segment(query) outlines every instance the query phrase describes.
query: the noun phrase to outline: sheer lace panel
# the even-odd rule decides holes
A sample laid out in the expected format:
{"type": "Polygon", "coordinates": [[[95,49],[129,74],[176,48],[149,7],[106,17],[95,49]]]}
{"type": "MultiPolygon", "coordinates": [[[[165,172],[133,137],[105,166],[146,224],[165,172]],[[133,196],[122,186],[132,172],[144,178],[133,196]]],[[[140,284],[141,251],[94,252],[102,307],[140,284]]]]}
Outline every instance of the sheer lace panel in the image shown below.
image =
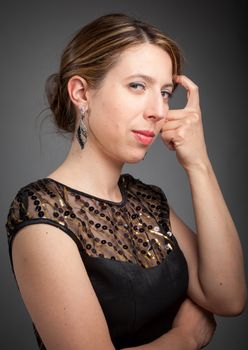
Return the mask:
{"type": "Polygon", "coordinates": [[[10,244],[15,233],[22,227],[32,223],[46,222],[55,225],[71,235],[84,252],[90,256],[110,259],[138,264],[145,268],[153,267],[161,263],[174,248],[174,237],[172,233],[169,218],[169,209],[166,196],[158,186],[146,184],[129,174],[122,174],[118,182],[123,198],[120,203],[111,202],[74,189],[53,179],[47,178],[40,179],[27,185],[20,190],[12,201],[6,225],[10,244]]]}

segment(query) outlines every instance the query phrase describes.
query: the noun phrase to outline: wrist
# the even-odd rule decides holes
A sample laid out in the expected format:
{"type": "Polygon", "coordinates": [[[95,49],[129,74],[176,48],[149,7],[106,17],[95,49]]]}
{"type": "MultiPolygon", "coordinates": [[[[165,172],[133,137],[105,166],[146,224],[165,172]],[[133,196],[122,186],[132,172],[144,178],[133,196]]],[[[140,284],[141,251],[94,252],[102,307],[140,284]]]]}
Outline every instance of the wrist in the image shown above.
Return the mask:
{"type": "Polygon", "coordinates": [[[209,159],[204,161],[203,161],[187,167],[185,170],[188,176],[193,176],[196,174],[202,173],[203,174],[209,174],[212,170],[212,165],[209,159]]]}

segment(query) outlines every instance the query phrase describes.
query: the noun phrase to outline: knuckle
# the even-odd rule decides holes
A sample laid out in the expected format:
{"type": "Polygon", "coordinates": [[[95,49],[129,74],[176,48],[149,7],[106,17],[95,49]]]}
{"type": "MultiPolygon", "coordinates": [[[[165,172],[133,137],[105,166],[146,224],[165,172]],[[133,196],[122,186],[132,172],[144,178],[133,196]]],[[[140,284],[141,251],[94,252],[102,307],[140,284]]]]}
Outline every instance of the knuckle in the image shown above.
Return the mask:
{"type": "Polygon", "coordinates": [[[189,110],[185,118],[185,124],[190,125],[190,124],[198,121],[200,117],[199,115],[200,114],[194,111],[190,110],[189,110]]]}
{"type": "Polygon", "coordinates": [[[192,121],[191,122],[191,118],[187,117],[185,120],[185,124],[190,125],[192,121]]]}
{"type": "Polygon", "coordinates": [[[191,118],[192,122],[197,122],[199,119],[199,114],[196,112],[192,112],[191,114],[191,118]]]}
{"type": "Polygon", "coordinates": [[[181,129],[177,131],[179,132],[177,133],[178,137],[183,138],[184,136],[184,130],[181,129]]]}

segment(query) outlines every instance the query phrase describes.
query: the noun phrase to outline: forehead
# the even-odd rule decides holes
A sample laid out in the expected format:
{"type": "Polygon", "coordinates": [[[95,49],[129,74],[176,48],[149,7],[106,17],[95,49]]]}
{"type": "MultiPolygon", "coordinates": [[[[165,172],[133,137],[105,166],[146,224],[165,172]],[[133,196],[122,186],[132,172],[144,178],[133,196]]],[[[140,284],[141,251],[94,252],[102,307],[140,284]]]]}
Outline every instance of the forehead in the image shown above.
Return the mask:
{"type": "Polygon", "coordinates": [[[170,57],[168,53],[164,50],[158,46],[149,43],[145,43],[129,48],[122,52],[119,58],[117,64],[113,68],[110,73],[112,73],[111,75],[125,78],[127,76],[135,74],[144,74],[149,75],[153,77],[158,80],[164,81],[172,79],[172,62],[170,57]]]}

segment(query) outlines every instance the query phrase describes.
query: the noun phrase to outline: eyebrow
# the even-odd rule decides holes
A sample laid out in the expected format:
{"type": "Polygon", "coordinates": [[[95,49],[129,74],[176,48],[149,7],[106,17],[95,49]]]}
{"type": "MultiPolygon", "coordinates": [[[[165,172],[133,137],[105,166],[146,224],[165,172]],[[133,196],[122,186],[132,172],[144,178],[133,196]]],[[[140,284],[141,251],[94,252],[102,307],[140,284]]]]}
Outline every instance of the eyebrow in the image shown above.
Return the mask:
{"type": "MultiPolygon", "coordinates": [[[[155,83],[156,80],[152,77],[145,74],[134,74],[129,76],[128,75],[127,79],[131,78],[135,78],[138,77],[142,78],[148,82],[151,83],[155,83]]],[[[170,87],[174,88],[174,84],[172,83],[166,83],[162,86],[165,87],[170,87]]]]}

